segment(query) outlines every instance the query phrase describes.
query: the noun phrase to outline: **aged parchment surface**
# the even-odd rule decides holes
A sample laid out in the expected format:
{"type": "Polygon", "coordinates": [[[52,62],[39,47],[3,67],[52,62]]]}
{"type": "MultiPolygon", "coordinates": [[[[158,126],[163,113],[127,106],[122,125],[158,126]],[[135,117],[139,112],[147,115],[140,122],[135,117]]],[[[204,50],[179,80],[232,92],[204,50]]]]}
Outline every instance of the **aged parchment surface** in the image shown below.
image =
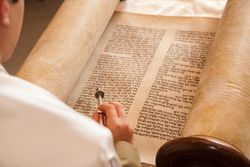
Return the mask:
{"type": "Polygon", "coordinates": [[[90,116],[95,109],[97,104],[94,97],[95,89],[100,86],[106,92],[105,100],[115,100],[120,102],[126,106],[128,117],[135,133],[135,145],[139,150],[141,155],[142,161],[150,164],[154,164],[155,155],[159,147],[165,142],[179,137],[186,122],[187,116],[190,110],[199,81],[210,47],[215,35],[218,19],[204,18],[164,17],[127,14],[117,12],[112,19],[83,72],[80,79],[67,103],[79,112],[90,116]]]}
{"type": "Polygon", "coordinates": [[[211,136],[225,141],[235,147],[249,159],[250,159],[250,122],[249,124],[250,116],[250,44],[250,0],[244,0],[240,1],[234,0],[229,0],[219,26],[215,40],[213,43],[204,72],[201,79],[199,88],[196,95],[196,99],[193,105],[191,113],[184,131],[184,136],[200,135],[207,136],[211,136]]]}
{"type": "Polygon", "coordinates": [[[64,101],[67,99],[80,75],[84,66],[88,60],[92,52],[110,19],[115,9],[119,2],[119,0],[69,0],[65,0],[53,19],[26,60],[17,74],[17,76],[36,84],[48,90],[64,101]]]}
{"type": "Polygon", "coordinates": [[[19,72],[18,76],[41,86],[55,94],[64,101],[68,99],[67,103],[80,112],[89,115],[95,110],[96,102],[93,95],[96,87],[102,87],[106,93],[105,100],[118,100],[126,106],[129,120],[135,131],[135,144],[139,149],[143,162],[154,164],[155,153],[163,143],[181,136],[204,135],[215,137],[226,141],[234,146],[249,158],[250,154],[249,116],[250,100],[250,60],[249,56],[250,50],[249,44],[250,34],[250,1],[246,0],[241,1],[229,0],[217,32],[218,19],[203,18],[167,17],[151,16],[116,13],[103,35],[102,34],[119,0],[88,0],[84,1],[78,0],[74,1],[66,0],[50,25],[19,72]],[[211,49],[210,48],[216,32],[217,35],[211,49]],[[95,49],[95,47],[101,35],[103,36],[95,49]]]}

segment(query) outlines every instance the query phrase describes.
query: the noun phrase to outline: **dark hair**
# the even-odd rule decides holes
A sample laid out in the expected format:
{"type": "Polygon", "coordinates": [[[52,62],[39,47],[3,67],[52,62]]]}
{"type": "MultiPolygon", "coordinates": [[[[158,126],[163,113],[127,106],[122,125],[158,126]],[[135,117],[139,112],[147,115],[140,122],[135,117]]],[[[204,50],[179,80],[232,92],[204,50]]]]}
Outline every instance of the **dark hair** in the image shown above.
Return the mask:
{"type": "Polygon", "coordinates": [[[12,0],[13,3],[16,3],[20,0],[12,0]]]}

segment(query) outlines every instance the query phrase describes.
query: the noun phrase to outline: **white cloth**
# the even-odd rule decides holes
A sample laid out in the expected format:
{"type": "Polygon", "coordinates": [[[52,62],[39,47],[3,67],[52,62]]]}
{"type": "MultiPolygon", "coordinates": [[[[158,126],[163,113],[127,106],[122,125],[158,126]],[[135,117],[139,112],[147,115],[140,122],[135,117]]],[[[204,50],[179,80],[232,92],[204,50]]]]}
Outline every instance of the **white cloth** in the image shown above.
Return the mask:
{"type": "Polygon", "coordinates": [[[220,18],[224,9],[227,0],[123,0],[119,5],[117,9],[117,11],[142,14],[158,15],[173,16],[182,16],[207,17],[211,17],[220,18]]]}
{"type": "Polygon", "coordinates": [[[110,131],[94,122],[89,118],[85,117],[71,109],[53,95],[41,88],[16,77],[11,76],[5,72],[0,64],[0,166],[3,167],[119,167],[120,163],[115,150],[112,137],[110,131]]]}
{"type": "Polygon", "coordinates": [[[0,72],[4,72],[7,73],[4,67],[0,64],[0,72]]]}

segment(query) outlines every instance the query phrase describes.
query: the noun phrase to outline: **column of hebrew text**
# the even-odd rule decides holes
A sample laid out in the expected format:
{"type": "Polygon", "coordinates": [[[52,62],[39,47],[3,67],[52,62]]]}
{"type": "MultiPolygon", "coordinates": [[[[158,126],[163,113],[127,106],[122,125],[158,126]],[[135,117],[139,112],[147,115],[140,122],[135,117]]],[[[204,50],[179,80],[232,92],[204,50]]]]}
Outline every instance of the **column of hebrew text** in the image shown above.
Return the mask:
{"type": "Polygon", "coordinates": [[[135,132],[135,144],[141,155],[142,161],[150,164],[154,164],[154,158],[159,147],[166,141],[174,139],[181,135],[183,127],[186,123],[187,115],[190,110],[204,65],[212,42],[215,35],[218,19],[195,18],[197,19],[183,18],[150,16],[116,13],[113,17],[109,25],[98,44],[80,79],[68,101],[69,105],[79,112],[89,116],[96,110],[97,104],[96,100],[94,96],[96,88],[101,87],[105,93],[104,101],[113,100],[122,103],[125,107],[129,121],[135,132]]]}

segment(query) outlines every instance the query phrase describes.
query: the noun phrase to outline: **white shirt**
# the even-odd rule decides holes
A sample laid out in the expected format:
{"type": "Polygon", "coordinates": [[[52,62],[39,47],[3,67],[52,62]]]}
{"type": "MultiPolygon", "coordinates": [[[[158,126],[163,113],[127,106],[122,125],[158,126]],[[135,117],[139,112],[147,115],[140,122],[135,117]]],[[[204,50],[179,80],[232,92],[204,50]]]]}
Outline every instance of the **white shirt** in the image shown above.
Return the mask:
{"type": "Polygon", "coordinates": [[[45,90],[37,86],[16,77],[11,76],[7,74],[0,64],[0,166],[3,167],[120,167],[120,163],[116,154],[113,142],[112,135],[110,131],[88,118],[83,116],[70,108],[62,102],[56,97],[45,90]]]}

